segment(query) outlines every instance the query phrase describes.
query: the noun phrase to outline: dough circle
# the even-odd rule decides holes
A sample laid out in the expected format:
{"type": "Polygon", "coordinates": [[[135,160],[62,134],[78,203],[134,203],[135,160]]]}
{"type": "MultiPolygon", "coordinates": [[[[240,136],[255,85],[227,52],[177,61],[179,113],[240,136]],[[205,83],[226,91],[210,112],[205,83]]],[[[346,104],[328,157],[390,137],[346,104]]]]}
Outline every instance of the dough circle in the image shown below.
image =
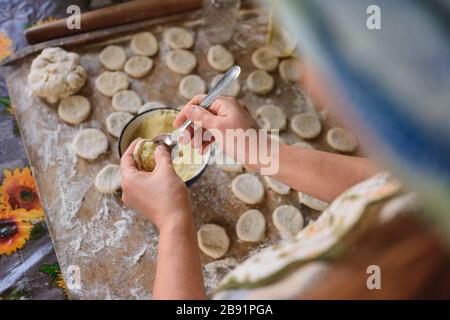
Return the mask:
{"type": "Polygon", "coordinates": [[[142,113],[149,110],[160,108],[166,108],[168,107],[164,104],[158,101],[149,101],[142,105],[142,106],[138,111],[138,113],[142,113]]]}
{"type": "Polygon", "coordinates": [[[182,49],[178,49],[170,52],[167,56],[166,62],[167,66],[170,70],[174,72],[182,75],[186,75],[190,73],[195,67],[197,63],[197,60],[194,54],[188,51],[182,49]]]}
{"type": "Polygon", "coordinates": [[[132,77],[136,78],[140,78],[146,76],[151,70],[153,66],[153,60],[145,56],[135,56],[128,59],[128,60],[125,64],[124,71],[129,75],[132,77]]]}
{"type": "Polygon", "coordinates": [[[158,50],[158,43],[156,39],[152,33],[150,32],[143,32],[137,34],[132,37],[130,45],[132,49],[137,55],[146,56],[152,56],[156,54],[158,50]]]}
{"type": "Polygon", "coordinates": [[[77,95],[73,95],[75,96],[70,96],[65,98],[60,101],[58,109],[58,114],[61,119],[66,122],[72,124],[78,124],[84,121],[89,115],[91,111],[91,106],[89,100],[83,96],[77,95]]]}
{"type": "Polygon", "coordinates": [[[221,72],[225,72],[226,71],[233,66],[234,62],[234,58],[231,52],[229,52],[226,48],[221,45],[216,45],[209,48],[207,55],[207,60],[209,65],[214,69],[221,72]]]}
{"type": "Polygon", "coordinates": [[[120,70],[122,69],[124,65],[126,60],[126,56],[125,52],[122,47],[114,45],[110,45],[103,49],[99,56],[101,64],[107,69],[114,71],[120,70]]]}
{"type": "Polygon", "coordinates": [[[288,238],[295,237],[302,228],[304,224],[303,217],[301,213],[296,207],[289,205],[281,205],[274,210],[273,215],[273,222],[275,226],[282,236],[288,238]]]}
{"type": "Polygon", "coordinates": [[[306,142],[302,141],[298,141],[292,144],[292,146],[294,146],[298,147],[312,150],[315,149],[313,146],[306,142]]]}
{"type": "Polygon", "coordinates": [[[282,79],[287,82],[297,82],[299,81],[301,77],[301,73],[300,64],[298,60],[294,58],[290,58],[282,61],[279,65],[279,72],[282,79]]]}
{"type": "Polygon", "coordinates": [[[291,121],[291,128],[296,134],[302,138],[307,139],[311,139],[315,138],[320,135],[322,128],[321,122],[317,116],[313,114],[308,113],[299,114],[294,116],[291,121]]]}
{"type": "Polygon", "coordinates": [[[269,105],[264,105],[258,108],[255,113],[257,122],[260,128],[271,130],[282,130],[286,129],[287,116],[286,115],[282,108],[272,104],[267,104],[269,105]]]}
{"type": "Polygon", "coordinates": [[[197,75],[186,75],[181,81],[179,85],[179,89],[178,90],[180,95],[184,98],[189,100],[193,98],[194,96],[198,94],[202,94],[205,92],[206,88],[205,82],[197,75]]]}
{"type": "Polygon", "coordinates": [[[140,108],[141,108],[142,104],[140,97],[133,91],[131,90],[123,90],[125,91],[120,91],[118,92],[113,96],[112,103],[113,108],[117,110],[117,111],[121,111],[133,113],[137,113],[140,108]]]}
{"type": "Polygon", "coordinates": [[[262,183],[259,178],[252,174],[248,173],[243,173],[234,178],[232,182],[231,188],[233,193],[238,199],[247,204],[257,204],[261,202],[264,198],[265,191],[262,183]]]}
{"type": "Polygon", "coordinates": [[[357,146],[357,141],[355,137],[348,131],[342,128],[335,127],[329,130],[327,134],[327,141],[330,146],[334,149],[340,152],[352,152],[356,150],[357,146]]]}
{"type": "Polygon", "coordinates": [[[267,71],[273,71],[277,68],[279,60],[277,56],[275,56],[270,48],[266,47],[262,47],[255,50],[251,57],[252,61],[256,68],[267,71]]]}
{"type": "Polygon", "coordinates": [[[194,37],[190,32],[183,28],[177,27],[171,27],[165,32],[163,37],[166,44],[172,49],[188,49],[192,47],[194,43],[194,37]]]}
{"type": "Polygon", "coordinates": [[[267,176],[264,176],[264,180],[265,180],[269,188],[273,190],[275,192],[281,195],[285,195],[289,194],[290,190],[290,187],[287,185],[277,180],[267,176]]]}
{"type": "Polygon", "coordinates": [[[96,177],[94,184],[96,188],[99,192],[109,194],[114,193],[120,189],[121,185],[120,165],[109,164],[102,168],[99,172],[96,177]]]}
{"type": "Polygon", "coordinates": [[[307,194],[300,192],[298,194],[299,202],[304,205],[315,210],[320,211],[324,211],[329,204],[326,202],[319,199],[313,197],[307,194]]]}
{"type": "Polygon", "coordinates": [[[107,151],[108,147],[108,141],[106,135],[101,131],[97,129],[91,128],[87,128],[89,129],[84,129],[78,132],[75,137],[73,143],[73,149],[77,155],[85,159],[94,160],[107,151]]]}
{"type": "Polygon", "coordinates": [[[102,94],[108,97],[113,97],[116,93],[129,87],[129,80],[126,74],[122,72],[118,71],[113,72],[105,71],[96,78],[95,85],[97,90],[102,94]]]}
{"type": "Polygon", "coordinates": [[[106,123],[107,131],[113,136],[117,138],[119,137],[122,131],[125,126],[133,117],[133,115],[127,112],[114,112],[110,114],[109,114],[107,118],[106,119],[106,123]]]}
{"type": "Polygon", "coordinates": [[[243,166],[223,152],[223,151],[219,149],[217,145],[215,145],[215,150],[214,148],[215,156],[215,160],[214,158],[217,167],[222,170],[226,172],[235,173],[239,173],[243,172],[244,168],[243,166]]]}
{"type": "MultiPolygon", "coordinates": [[[[221,96],[227,96],[236,97],[239,95],[241,87],[238,81],[236,80],[232,80],[228,86],[222,91],[221,96]]],[[[218,74],[212,79],[210,84],[210,88],[214,87],[219,81],[222,78],[223,74],[218,74]]]]}
{"type": "Polygon", "coordinates": [[[251,92],[258,94],[266,94],[273,90],[274,86],[274,78],[265,71],[261,70],[256,70],[252,72],[248,75],[247,82],[247,86],[251,92]]]}
{"type": "Polygon", "coordinates": [[[228,250],[230,245],[230,241],[228,236],[224,228],[220,226],[213,224],[204,224],[197,232],[198,241],[199,247],[203,253],[215,259],[220,258],[226,254],[228,250]]]}
{"type": "Polygon", "coordinates": [[[242,214],[238,220],[236,226],[236,233],[239,239],[243,241],[253,242],[257,242],[263,239],[266,229],[266,225],[264,215],[260,211],[255,209],[251,209],[242,214]]]}

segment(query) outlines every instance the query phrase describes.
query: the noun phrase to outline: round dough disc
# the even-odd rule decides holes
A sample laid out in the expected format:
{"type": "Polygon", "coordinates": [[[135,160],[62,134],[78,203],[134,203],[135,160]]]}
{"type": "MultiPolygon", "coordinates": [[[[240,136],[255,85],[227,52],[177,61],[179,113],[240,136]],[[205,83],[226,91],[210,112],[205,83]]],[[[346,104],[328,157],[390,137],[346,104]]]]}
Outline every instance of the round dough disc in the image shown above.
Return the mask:
{"type": "Polygon", "coordinates": [[[87,128],[89,129],[84,129],[78,132],[74,139],[73,144],[73,149],[77,155],[85,159],[92,160],[96,159],[102,154],[106,152],[108,148],[108,141],[106,135],[101,131],[97,129],[91,128],[87,128]]]}
{"type": "Polygon", "coordinates": [[[256,120],[260,128],[271,130],[284,130],[286,127],[287,117],[284,111],[279,107],[275,105],[269,104],[261,106],[257,109],[255,114],[256,116],[256,120]]]}
{"type": "Polygon", "coordinates": [[[177,27],[171,27],[165,32],[163,37],[166,44],[172,49],[188,49],[192,47],[194,43],[194,38],[191,32],[190,32],[183,28],[177,27]]]}
{"type": "Polygon", "coordinates": [[[148,32],[144,32],[136,34],[132,37],[130,47],[131,45],[132,50],[138,55],[147,56],[152,56],[156,54],[158,50],[158,43],[156,39],[152,33],[148,32]]]}
{"type": "Polygon", "coordinates": [[[205,224],[198,230],[197,234],[199,247],[203,253],[215,259],[220,258],[226,254],[229,248],[230,242],[229,238],[224,228],[220,226],[213,224],[205,224]]]}
{"type": "Polygon", "coordinates": [[[299,114],[294,116],[291,121],[291,128],[296,134],[302,138],[307,139],[311,139],[315,138],[321,134],[322,126],[320,120],[316,115],[308,113],[299,114]]]}
{"type": "Polygon", "coordinates": [[[122,47],[114,45],[111,45],[104,48],[100,54],[100,61],[103,66],[107,69],[115,71],[120,70],[122,69],[125,63],[126,59],[126,55],[122,47]]]}
{"type": "Polygon", "coordinates": [[[99,192],[111,194],[117,191],[121,188],[120,165],[109,164],[102,168],[97,175],[94,183],[96,188],[99,192]]]}
{"type": "Polygon", "coordinates": [[[247,82],[247,86],[251,92],[258,94],[266,94],[273,90],[274,86],[274,78],[265,71],[261,70],[256,70],[252,72],[248,75],[247,82]]]}
{"type": "MultiPolygon", "coordinates": [[[[222,96],[226,96],[237,97],[239,94],[241,88],[239,82],[236,80],[232,80],[227,87],[223,90],[221,94],[222,96]]],[[[212,79],[210,84],[210,88],[214,87],[219,81],[222,78],[223,74],[218,74],[212,79]]]]}
{"type": "Polygon", "coordinates": [[[89,115],[91,111],[91,106],[89,100],[83,96],[76,95],[70,96],[63,99],[61,101],[58,108],[58,114],[61,119],[66,122],[72,124],[78,124],[84,121],[89,115]]]}
{"type": "Polygon", "coordinates": [[[270,48],[266,47],[264,47],[256,49],[252,55],[252,61],[256,68],[267,71],[273,71],[277,68],[279,60],[277,56],[275,56],[270,48]]]}
{"type": "Polygon", "coordinates": [[[304,223],[303,217],[300,211],[296,207],[289,205],[282,205],[274,210],[273,215],[273,222],[275,226],[282,236],[288,238],[295,237],[302,228],[304,223]]]}
{"type": "Polygon", "coordinates": [[[207,55],[207,60],[210,66],[214,69],[221,72],[225,72],[226,71],[233,66],[234,62],[234,58],[231,52],[229,52],[226,48],[221,45],[216,45],[209,48],[207,55]]]}
{"type": "Polygon", "coordinates": [[[269,188],[273,190],[275,192],[281,195],[285,195],[289,194],[290,190],[290,188],[289,186],[270,177],[266,176],[264,176],[264,180],[265,180],[269,188]]]}
{"type": "Polygon", "coordinates": [[[97,90],[102,94],[109,97],[113,97],[116,93],[129,87],[129,80],[126,74],[122,72],[118,71],[115,72],[105,71],[96,78],[95,85],[97,90]]]}
{"type": "Polygon", "coordinates": [[[124,71],[129,75],[132,77],[136,78],[140,78],[146,76],[151,70],[153,66],[153,60],[145,56],[135,56],[128,59],[128,60],[125,64],[124,71]]]}
{"type": "Polygon", "coordinates": [[[216,146],[214,150],[215,152],[215,160],[214,158],[217,167],[222,170],[226,172],[235,173],[239,173],[243,172],[244,168],[243,165],[240,164],[236,161],[227,155],[221,150],[216,146]]]}
{"type": "Polygon", "coordinates": [[[266,225],[264,216],[259,210],[253,209],[245,212],[239,219],[236,225],[236,233],[239,239],[243,241],[257,242],[263,239],[266,229],[266,225]]]}
{"type": "Polygon", "coordinates": [[[294,58],[290,58],[282,61],[279,65],[279,72],[282,79],[287,82],[297,82],[299,81],[301,77],[301,73],[300,64],[298,60],[294,58]]]}
{"type": "Polygon", "coordinates": [[[205,92],[206,88],[205,82],[197,75],[189,75],[184,77],[181,81],[179,85],[179,92],[182,97],[189,100],[193,98],[194,96],[198,94],[202,94],[205,92]]]}
{"type": "Polygon", "coordinates": [[[240,200],[247,204],[256,204],[261,202],[264,198],[265,191],[262,183],[259,178],[252,174],[248,173],[244,173],[239,175],[233,179],[231,187],[233,194],[240,200]]]}
{"type": "Polygon", "coordinates": [[[357,141],[355,137],[351,133],[344,129],[335,127],[329,130],[327,134],[327,141],[330,146],[334,149],[340,152],[352,152],[356,150],[357,146],[357,141]]]}
{"type": "Polygon", "coordinates": [[[175,50],[168,53],[166,61],[167,67],[172,71],[179,74],[186,75],[192,72],[195,67],[197,63],[197,60],[194,54],[188,51],[181,49],[175,50]]]}
{"type": "Polygon", "coordinates": [[[119,137],[124,127],[133,117],[133,115],[127,112],[112,112],[106,119],[106,123],[107,131],[113,136],[117,138],[119,137]]]}
{"type": "Polygon", "coordinates": [[[302,141],[299,141],[292,144],[292,146],[294,146],[307,149],[316,149],[313,146],[306,142],[302,141]]]}
{"type": "Polygon", "coordinates": [[[134,91],[130,90],[125,90],[117,93],[113,96],[112,103],[113,108],[119,111],[121,111],[133,113],[137,113],[140,108],[142,105],[141,99],[140,98],[134,91]]]}
{"type": "Polygon", "coordinates": [[[329,204],[326,202],[301,192],[298,193],[299,202],[304,205],[315,210],[320,211],[324,211],[329,204]]]}
{"type": "Polygon", "coordinates": [[[142,113],[149,110],[160,108],[166,108],[168,107],[164,104],[158,101],[148,101],[139,109],[138,113],[142,113]]]}

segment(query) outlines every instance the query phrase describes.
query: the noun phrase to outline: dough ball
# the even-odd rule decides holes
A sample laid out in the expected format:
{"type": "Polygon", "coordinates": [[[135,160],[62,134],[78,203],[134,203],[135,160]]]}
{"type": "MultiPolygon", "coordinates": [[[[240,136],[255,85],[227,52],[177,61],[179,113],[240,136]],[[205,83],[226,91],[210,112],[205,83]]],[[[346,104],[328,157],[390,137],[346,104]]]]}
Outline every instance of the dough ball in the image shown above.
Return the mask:
{"type": "Polygon", "coordinates": [[[344,129],[335,127],[329,130],[327,134],[327,141],[330,146],[334,149],[340,152],[347,152],[347,153],[355,151],[357,147],[357,141],[355,137],[351,133],[344,129]]]}
{"type": "Polygon", "coordinates": [[[257,242],[263,239],[266,229],[266,225],[264,216],[259,210],[254,209],[247,211],[242,215],[241,215],[236,225],[236,233],[239,239],[243,241],[257,242]]]}
{"type": "Polygon", "coordinates": [[[213,224],[205,224],[198,230],[197,234],[199,247],[203,253],[215,259],[220,258],[226,254],[228,250],[230,245],[230,241],[228,237],[224,228],[220,226],[213,224]]]}
{"type": "Polygon", "coordinates": [[[285,195],[289,194],[290,190],[290,188],[289,186],[270,177],[266,176],[264,176],[264,180],[265,180],[269,188],[273,190],[275,192],[281,195],[285,195]]]}
{"type": "Polygon", "coordinates": [[[322,126],[320,120],[316,115],[308,113],[299,114],[294,116],[291,121],[291,128],[296,134],[302,138],[307,139],[311,139],[315,138],[321,134],[322,126]]]}
{"type": "Polygon", "coordinates": [[[137,113],[140,108],[141,108],[142,104],[140,97],[133,91],[131,90],[125,90],[117,93],[113,96],[112,103],[113,108],[119,111],[121,111],[133,113],[137,113]]]}
{"type": "Polygon", "coordinates": [[[255,113],[257,122],[260,128],[271,130],[275,129],[276,130],[284,130],[286,127],[287,117],[284,111],[279,107],[275,105],[269,104],[268,105],[264,105],[258,108],[255,113]]]}
{"type": "Polygon", "coordinates": [[[72,124],[78,124],[86,120],[89,115],[91,111],[91,106],[89,100],[83,96],[76,95],[70,96],[63,99],[61,101],[58,108],[58,114],[61,119],[66,122],[72,124]]]}
{"type": "Polygon", "coordinates": [[[234,58],[231,52],[229,52],[226,48],[221,45],[216,45],[209,48],[207,55],[207,60],[210,66],[214,69],[221,72],[225,72],[226,71],[233,66],[234,62],[234,58]]]}
{"type": "Polygon", "coordinates": [[[215,162],[217,167],[222,170],[226,172],[235,173],[239,173],[243,172],[244,168],[242,164],[240,164],[230,157],[217,148],[215,150],[215,162]]]}
{"type": "Polygon", "coordinates": [[[168,107],[164,104],[158,101],[148,101],[150,102],[146,102],[139,110],[138,113],[142,113],[146,111],[161,108],[166,108],[168,107]]]}
{"type": "Polygon", "coordinates": [[[231,187],[233,194],[240,200],[247,204],[257,204],[261,202],[264,198],[265,191],[262,182],[253,174],[248,173],[244,173],[239,175],[233,179],[231,187]]]}
{"type": "Polygon", "coordinates": [[[182,75],[186,75],[192,72],[197,64],[197,60],[194,54],[188,51],[181,49],[169,52],[167,56],[166,62],[167,66],[170,70],[174,72],[182,75]]]}
{"type": "Polygon", "coordinates": [[[73,143],[73,149],[77,155],[85,159],[92,160],[96,159],[102,154],[106,152],[108,148],[108,141],[106,135],[101,131],[97,129],[91,128],[87,128],[89,129],[84,129],[78,132],[75,137],[73,143]]]}
{"type": "Polygon", "coordinates": [[[98,76],[95,82],[96,89],[102,94],[108,97],[113,97],[116,93],[129,87],[129,80],[126,74],[122,72],[118,71],[114,72],[106,71],[98,76]]]}
{"type": "Polygon", "coordinates": [[[27,81],[32,91],[36,96],[44,98],[50,103],[55,103],[62,99],[77,93],[84,85],[86,81],[87,74],[85,70],[80,64],[80,58],[78,54],[66,51],[58,47],[45,48],[33,61],[27,81]]]}
{"type": "Polygon", "coordinates": [[[102,168],[101,170],[97,175],[94,183],[96,188],[99,192],[111,194],[117,192],[121,187],[120,165],[109,164],[102,168]]]}
{"type": "Polygon", "coordinates": [[[132,37],[130,47],[131,45],[132,50],[138,55],[145,56],[152,56],[156,54],[158,50],[158,43],[156,39],[152,33],[148,32],[144,32],[136,34],[132,37]]]}
{"type": "Polygon", "coordinates": [[[126,59],[126,55],[122,47],[114,45],[111,45],[104,48],[100,54],[100,61],[103,66],[107,69],[115,71],[120,70],[122,69],[125,63],[126,59]]]}
{"type": "MultiPolygon", "coordinates": [[[[232,80],[226,88],[222,91],[221,96],[227,96],[236,97],[239,95],[241,87],[240,86],[239,82],[236,80],[232,80]]],[[[223,74],[218,74],[212,79],[210,84],[210,88],[214,87],[219,81],[222,78],[223,74]]]]}
{"type": "Polygon", "coordinates": [[[282,79],[287,82],[297,82],[299,81],[301,77],[301,73],[300,64],[298,60],[294,58],[290,58],[282,61],[279,65],[279,73],[282,79]]]}
{"type": "Polygon", "coordinates": [[[188,49],[192,47],[194,43],[194,37],[191,32],[190,32],[183,28],[177,27],[171,27],[165,32],[163,37],[166,44],[172,49],[188,49]]]}
{"type": "Polygon", "coordinates": [[[132,77],[136,78],[140,78],[146,76],[151,70],[153,66],[153,60],[145,56],[135,56],[128,59],[128,60],[125,65],[124,70],[126,73],[132,77]]]}
{"type": "Polygon", "coordinates": [[[315,149],[312,145],[306,142],[302,141],[299,141],[292,144],[292,146],[294,146],[307,149],[315,149]]]}
{"type": "Polygon", "coordinates": [[[154,170],[156,163],[154,157],[154,153],[156,149],[157,145],[151,141],[147,139],[142,139],[136,144],[133,152],[133,156],[136,163],[137,169],[140,170],[150,172],[154,170]]]}
{"type": "Polygon", "coordinates": [[[273,71],[277,68],[279,60],[277,56],[274,55],[271,49],[267,47],[262,47],[264,48],[260,48],[256,49],[252,55],[252,62],[255,66],[256,68],[267,71],[273,71]]]}
{"type": "Polygon", "coordinates": [[[298,193],[299,202],[304,205],[315,210],[320,211],[324,211],[329,204],[326,202],[301,192],[298,193]]]}
{"type": "Polygon", "coordinates": [[[257,70],[250,73],[247,79],[247,86],[251,92],[258,94],[266,94],[273,90],[274,86],[274,78],[265,71],[261,70],[257,70]]]}
{"type": "Polygon", "coordinates": [[[275,226],[280,233],[283,237],[290,238],[295,237],[302,228],[304,223],[303,217],[300,211],[296,207],[289,205],[282,205],[274,210],[273,215],[273,222],[275,226]]]}
{"type": "Polygon", "coordinates": [[[189,75],[184,77],[181,81],[179,85],[179,92],[181,96],[188,100],[192,99],[195,95],[204,93],[206,89],[206,86],[204,81],[197,75],[189,75]]]}
{"type": "Polygon", "coordinates": [[[133,115],[127,112],[112,112],[106,119],[106,123],[107,131],[113,136],[117,138],[119,137],[122,131],[125,126],[133,117],[133,115]]]}

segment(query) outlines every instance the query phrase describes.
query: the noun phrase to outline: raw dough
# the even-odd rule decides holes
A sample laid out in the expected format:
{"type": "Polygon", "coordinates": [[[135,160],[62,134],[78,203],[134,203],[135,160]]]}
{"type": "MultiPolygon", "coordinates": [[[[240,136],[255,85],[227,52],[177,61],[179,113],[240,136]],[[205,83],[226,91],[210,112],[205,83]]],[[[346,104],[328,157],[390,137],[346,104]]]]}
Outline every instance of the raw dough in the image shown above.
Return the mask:
{"type": "Polygon", "coordinates": [[[166,44],[172,49],[188,49],[192,47],[194,43],[194,38],[192,34],[190,32],[183,28],[177,27],[171,27],[165,32],[163,37],[166,44]]]}
{"type": "Polygon", "coordinates": [[[344,129],[335,127],[329,130],[327,134],[327,141],[330,146],[334,149],[341,152],[352,152],[356,150],[357,146],[357,142],[355,137],[351,133],[344,129]]]}
{"type": "Polygon", "coordinates": [[[313,146],[306,142],[302,141],[299,141],[292,144],[294,146],[303,148],[308,149],[316,149],[313,146]]]}
{"type": "Polygon", "coordinates": [[[78,132],[74,139],[73,144],[73,149],[77,155],[85,159],[92,160],[96,159],[102,154],[106,152],[108,148],[108,141],[106,135],[101,131],[97,129],[91,128],[87,128],[89,129],[84,129],[78,132]]]}
{"type": "Polygon", "coordinates": [[[273,90],[274,86],[274,78],[265,71],[261,70],[256,70],[252,72],[248,75],[247,82],[247,86],[253,93],[260,94],[266,94],[273,90]]]}
{"type": "Polygon", "coordinates": [[[301,213],[296,207],[289,205],[282,205],[274,210],[273,215],[273,222],[275,226],[282,236],[288,238],[295,237],[302,228],[304,224],[303,217],[301,213]]]}
{"type": "Polygon", "coordinates": [[[138,113],[142,113],[149,110],[160,108],[166,108],[168,107],[164,104],[158,101],[148,101],[139,109],[138,113]]]}
{"type": "Polygon", "coordinates": [[[58,108],[58,114],[61,119],[66,122],[72,124],[78,124],[84,121],[89,115],[91,111],[91,106],[89,100],[83,96],[77,95],[73,95],[75,96],[70,96],[63,99],[61,101],[58,108]]]}
{"type": "Polygon", "coordinates": [[[156,165],[154,158],[154,153],[156,149],[157,145],[150,140],[146,139],[141,139],[135,146],[133,153],[134,161],[135,159],[137,169],[149,172],[153,171],[156,165]]]}
{"type": "Polygon", "coordinates": [[[243,241],[257,242],[263,239],[265,233],[266,227],[265,219],[263,214],[259,210],[254,209],[246,211],[243,215],[241,215],[236,225],[236,233],[239,239],[243,241]]]}
{"type": "Polygon", "coordinates": [[[255,50],[251,57],[252,61],[256,68],[267,71],[273,71],[277,68],[279,60],[277,56],[275,56],[270,48],[266,47],[262,47],[255,50]]]}
{"type": "Polygon", "coordinates": [[[256,204],[261,202],[264,198],[264,187],[260,179],[253,174],[248,173],[244,173],[239,175],[233,179],[231,187],[233,194],[240,200],[247,204],[256,204]]]}
{"type": "Polygon", "coordinates": [[[289,58],[291,59],[286,59],[282,61],[279,65],[279,72],[282,79],[287,82],[298,82],[301,77],[301,73],[300,64],[298,60],[294,58],[289,58]]]}
{"type": "Polygon", "coordinates": [[[230,241],[228,236],[224,228],[220,226],[213,224],[205,224],[198,230],[197,234],[199,247],[203,253],[215,259],[220,258],[227,253],[230,245],[230,241]]]}
{"type": "Polygon", "coordinates": [[[226,71],[233,66],[234,62],[234,58],[231,52],[229,52],[226,48],[221,45],[216,45],[209,48],[207,55],[207,60],[209,65],[214,69],[221,72],[225,72],[226,71]]]}
{"type": "Polygon", "coordinates": [[[113,96],[112,103],[113,108],[119,111],[123,111],[133,113],[137,113],[140,108],[141,108],[142,104],[140,97],[133,91],[131,90],[125,90],[117,93],[113,96]]]}
{"type": "Polygon", "coordinates": [[[266,176],[264,176],[264,178],[269,188],[273,190],[275,192],[281,195],[285,195],[289,194],[290,190],[290,188],[289,186],[270,177],[266,176]]]}
{"type": "Polygon", "coordinates": [[[146,76],[151,70],[153,66],[153,60],[145,56],[135,56],[128,59],[128,60],[125,64],[124,71],[129,75],[132,77],[136,78],[140,78],[146,76]]]}
{"type": "Polygon", "coordinates": [[[86,80],[87,74],[85,70],[80,64],[80,58],[78,54],[66,51],[58,47],[44,49],[33,61],[27,81],[32,91],[36,96],[44,98],[50,103],[55,103],[60,100],[76,93],[84,86],[86,80]]]}
{"type": "Polygon", "coordinates": [[[117,138],[119,137],[122,131],[125,126],[133,117],[133,115],[127,112],[112,112],[106,119],[106,123],[107,131],[112,135],[117,138]]]}
{"type": "Polygon", "coordinates": [[[102,168],[101,170],[97,175],[94,183],[97,190],[100,192],[109,194],[118,191],[121,187],[120,165],[109,164],[102,168]]]}
{"type": "Polygon", "coordinates": [[[296,134],[302,138],[307,139],[311,139],[315,138],[321,134],[322,126],[320,120],[316,115],[309,113],[302,113],[304,114],[299,114],[293,117],[291,121],[291,128],[296,134]]]}
{"type": "Polygon", "coordinates": [[[320,211],[324,211],[329,204],[326,202],[301,192],[298,193],[299,202],[304,205],[315,210],[320,211]]]}
{"type": "Polygon", "coordinates": [[[279,107],[275,105],[269,104],[268,105],[264,105],[258,108],[255,113],[257,122],[260,128],[271,130],[285,130],[286,126],[287,117],[284,111],[279,107]]]}
{"type": "Polygon", "coordinates": [[[110,45],[103,49],[99,56],[101,64],[107,69],[115,71],[120,70],[122,69],[125,63],[126,59],[126,55],[122,47],[114,45],[110,45]]]}
{"type": "Polygon", "coordinates": [[[172,71],[179,74],[186,75],[192,72],[195,67],[197,63],[197,60],[194,54],[188,51],[181,49],[175,50],[168,53],[166,61],[167,67],[172,71]]]}
{"type": "Polygon", "coordinates": [[[217,146],[216,145],[215,152],[215,158],[216,166],[220,169],[226,172],[235,173],[239,173],[243,172],[244,168],[242,164],[240,164],[230,157],[217,148],[217,146]]]}
{"type": "Polygon", "coordinates": [[[116,93],[129,87],[129,80],[126,74],[122,72],[118,71],[115,72],[105,71],[96,78],[95,85],[97,90],[104,95],[109,97],[113,97],[116,93]]]}
{"type": "Polygon", "coordinates": [[[156,39],[152,33],[148,32],[143,32],[137,34],[132,37],[130,45],[132,49],[137,55],[146,56],[152,56],[156,54],[158,50],[158,43],[156,39]]]}
{"type": "MultiPolygon", "coordinates": [[[[238,80],[232,80],[228,86],[223,90],[221,94],[222,96],[226,96],[237,97],[239,94],[241,88],[239,83],[238,80]]],[[[210,87],[211,88],[216,85],[221,78],[222,78],[223,74],[218,74],[211,80],[210,87]]]]}
{"type": "Polygon", "coordinates": [[[189,75],[184,77],[181,81],[179,85],[179,89],[178,90],[181,96],[188,100],[192,99],[195,95],[199,94],[203,94],[205,92],[206,88],[205,82],[197,75],[189,75]]]}

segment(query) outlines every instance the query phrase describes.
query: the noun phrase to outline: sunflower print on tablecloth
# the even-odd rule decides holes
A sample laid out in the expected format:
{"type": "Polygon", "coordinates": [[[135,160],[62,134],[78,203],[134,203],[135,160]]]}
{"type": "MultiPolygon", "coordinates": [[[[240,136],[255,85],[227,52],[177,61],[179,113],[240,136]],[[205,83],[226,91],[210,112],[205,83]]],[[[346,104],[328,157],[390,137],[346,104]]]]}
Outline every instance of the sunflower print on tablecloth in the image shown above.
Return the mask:
{"type": "Polygon", "coordinates": [[[47,274],[53,277],[53,281],[51,283],[51,287],[57,287],[62,289],[66,298],[70,297],[68,296],[68,290],[61,273],[59,264],[57,263],[53,263],[55,264],[45,264],[40,267],[39,271],[43,273],[47,274]]]}
{"type": "Polygon", "coordinates": [[[5,212],[0,210],[0,255],[9,255],[22,248],[30,237],[31,231],[33,226],[30,222],[23,218],[25,216],[26,218],[26,210],[22,209],[18,209],[5,212]]]}
{"type": "Polygon", "coordinates": [[[12,43],[11,39],[3,32],[0,32],[0,61],[6,58],[12,54],[12,43]]]}

